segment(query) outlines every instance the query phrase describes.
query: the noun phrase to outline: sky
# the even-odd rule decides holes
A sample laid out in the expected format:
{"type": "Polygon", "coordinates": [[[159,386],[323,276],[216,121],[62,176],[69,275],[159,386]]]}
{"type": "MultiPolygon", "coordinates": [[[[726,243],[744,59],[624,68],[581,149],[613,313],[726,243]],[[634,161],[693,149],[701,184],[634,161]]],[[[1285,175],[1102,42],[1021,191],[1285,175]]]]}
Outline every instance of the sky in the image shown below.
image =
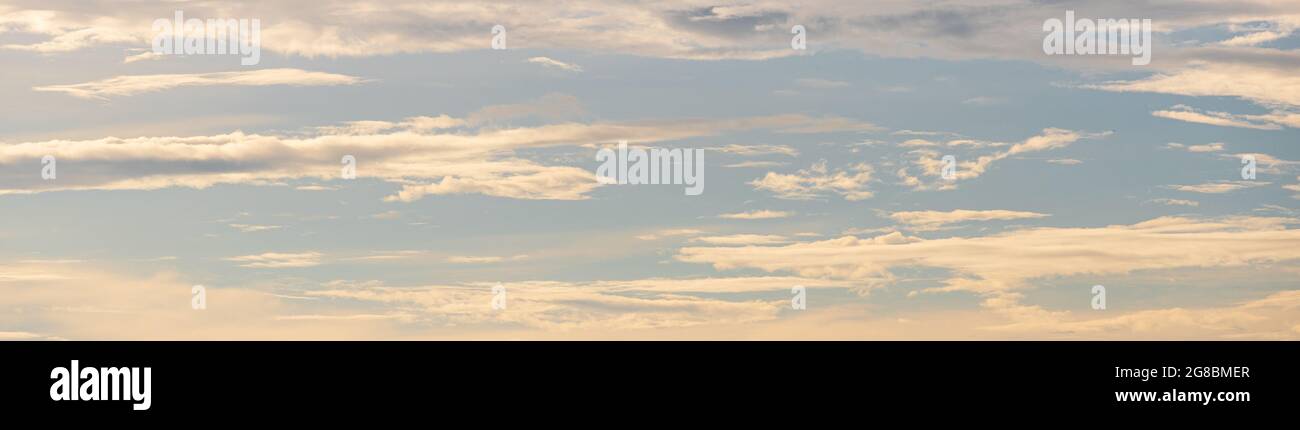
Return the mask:
{"type": "Polygon", "coordinates": [[[0,0],[0,328],[0,339],[359,339],[713,339],[717,340],[1218,339],[1296,340],[1300,334],[1300,2],[1117,1],[479,2],[335,1],[199,2],[0,0]],[[1150,20],[1149,65],[1129,54],[1056,54],[1045,48],[1050,20],[1063,21],[1074,18],[1150,20]],[[683,183],[610,184],[598,177],[601,149],[617,150],[620,141],[634,149],[681,150],[698,155],[697,196],[683,183]],[[257,20],[256,55],[159,51],[157,20],[171,21],[179,10],[186,19],[257,20]]]}

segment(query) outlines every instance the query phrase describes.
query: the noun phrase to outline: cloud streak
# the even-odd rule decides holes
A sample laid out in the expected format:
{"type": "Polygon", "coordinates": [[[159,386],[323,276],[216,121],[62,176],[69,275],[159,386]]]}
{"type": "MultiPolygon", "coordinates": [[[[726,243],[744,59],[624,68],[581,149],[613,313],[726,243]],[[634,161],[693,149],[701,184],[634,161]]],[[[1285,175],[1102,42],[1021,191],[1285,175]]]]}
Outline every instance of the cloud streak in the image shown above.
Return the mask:
{"type": "MultiPolygon", "coordinates": [[[[0,195],[77,190],[148,190],[178,187],[202,189],[219,184],[274,186],[297,180],[341,180],[340,160],[347,154],[358,160],[357,177],[378,179],[401,187],[383,200],[409,203],[432,195],[478,194],[506,198],[536,200],[584,200],[600,185],[591,170],[566,165],[548,165],[518,156],[517,150],[595,145],[631,139],[644,143],[668,141],[748,130],[768,130],[779,133],[804,127],[833,128],[822,118],[799,115],[781,115],[725,119],[695,119],[618,123],[563,123],[531,127],[504,128],[483,127],[471,132],[458,128],[469,122],[445,116],[415,117],[399,121],[354,121],[339,127],[326,127],[313,136],[287,136],[234,133],[213,136],[114,138],[28,142],[0,146],[0,166],[10,166],[52,155],[61,163],[76,162],[85,173],[53,182],[17,173],[17,168],[1,174],[0,195]]],[[[858,122],[835,122],[853,130],[858,122]]]]}
{"type": "Polygon", "coordinates": [[[39,86],[33,88],[34,91],[63,93],[80,98],[99,100],[107,100],[113,97],[122,97],[186,87],[219,86],[328,86],[351,85],[363,83],[365,79],[353,76],[288,68],[249,71],[188,74],[132,75],[114,77],[98,81],[76,84],[39,86]]]}
{"type": "Polygon", "coordinates": [[[921,231],[937,230],[951,224],[975,221],[1008,220],[1036,219],[1046,217],[1050,215],[1034,212],[1001,210],[955,210],[950,212],[934,211],[908,211],[896,212],[889,214],[889,218],[894,221],[906,225],[912,230],[921,231]]]}

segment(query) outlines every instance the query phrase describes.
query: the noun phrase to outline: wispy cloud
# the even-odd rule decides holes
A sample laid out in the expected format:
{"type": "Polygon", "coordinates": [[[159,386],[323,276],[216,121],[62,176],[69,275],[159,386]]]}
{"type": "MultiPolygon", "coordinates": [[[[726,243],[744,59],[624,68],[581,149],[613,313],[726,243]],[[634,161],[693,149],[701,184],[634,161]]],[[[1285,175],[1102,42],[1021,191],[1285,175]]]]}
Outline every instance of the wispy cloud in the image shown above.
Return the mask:
{"type": "Polygon", "coordinates": [[[931,239],[909,238],[893,233],[869,239],[850,237],[766,247],[682,247],[677,258],[684,262],[712,264],[717,270],[751,269],[858,281],[864,292],[894,284],[896,278],[892,270],[914,267],[945,268],[953,273],[938,287],[926,289],[926,293],[965,291],[983,296],[983,306],[1018,324],[1047,324],[1062,321],[1068,314],[1022,303],[1023,291],[1034,287],[1030,280],[1048,277],[1094,276],[1186,268],[1208,268],[1300,260],[1300,247],[1287,246],[1300,238],[1300,230],[1286,227],[1300,223],[1300,219],[1265,217],[1233,217],[1214,219],[1163,217],[1134,224],[1089,228],[1027,228],[990,236],[931,239]]]}
{"type": "Polygon", "coordinates": [[[784,155],[784,156],[797,157],[799,154],[798,150],[788,146],[782,145],[743,145],[731,144],[726,146],[709,148],[709,150],[745,156],[784,155]]]}
{"type": "Polygon", "coordinates": [[[851,86],[848,82],[816,78],[799,78],[801,79],[796,79],[795,84],[800,87],[815,89],[826,89],[841,88],[851,86]]]}
{"type": "Polygon", "coordinates": [[[1214,143],[1199,145],[1186,145],[1178,143],[1168,143],[1165,147],[1173,149],[1185,150],[1189,152],[1195,153],[1218,152],[1224,149],[1224,143],[1214,143]]]}
{"type": "Polygon", "coordinates": [[[276,230],[282,227],[278,225],[264,225],[242,224],[229,224],[230,227],[245,233],[259,232],[264,231],[276,230]]]}
{"type": "Polygon", "coordinates": [[[369,217],[374,219],[385,220],[391,220],[398,219],[402,217],[402,213],[399,211],[391,210],[374,214],[369,217]]]}
{"type": "Polygon", "coordinates": [[[752,160],[724,165],[723,167],[732,168],[772,168],[784,166],[788,164],[787,162],[763,161],[757,161],[752,160]]]}
{"type": "Polygon", "coordinates": [[[872,180],[873,169],[869,164],[863,163],[832,171],[828,168],[825,159],[808,168],[789,174],[769,172],[763,177],[749,182],[756,190],[768,191],[783,199],[804,200],[817,198],[832,194],[837,194],[850,201],[863,200],[873,196],[873,192],[868,189],[868,185],[872,180]]]}
{"type": "Polygon", "coordinates": [[[1152,116],[1188,122],[1220,126],[1265,130],[1278,130],[1283,127],[1277,123],[1285,121],[1285,116],[1240,115],[1223,112],[1199,112],[1187,106],[1180,105],[1168,110],[1161,110],[1152,112],[1152,116]]]}
{"type": "Polygon", "coordinates": [[[226,258],[227,261],[242,263],[239,267],[254,268],[293,268],[312,267],[321,264],[320,260],[323,254],[316,252],[290,253],[281,253],[269,252],[267,253],[226,258]]]}
{"type": "Polygon", "coordinates": [[[571,72],[582,72],[583,68],[575,64],[566,63],[561,61],[555,60],[548,57],[532,57],[527,60],[530,63],[539,64],[545,67],[550,68],[558,69],[571,72]]]}
{"type": "Polygon", "coordinates": [[[1199,206],[1199,202],[1190,200],[1182,199],[1160,198],[1150,200],[1148,202],[1171,206],[1184,206],[1195,207],[1199,206]]]}
{"type": "Polygon", "coordinates": [[[784,236],[776,235],[742,234],[737,235],[715,236],[707,236],[692,238],[690,242],[696,242],[717,245],[766,245],[788,243],[790,240],[784,236]]]}
{"type": "Polygon", "coordinates": [[[1208,194],[1221,194],[1251,188],[1269,185],[1271,182],[1249,181],[1229,181],[1225,180],[1193,185],[1169,185],[1168,188],[1180,191],[1208,194]]]}
{"type": "MultiPolygon", "coordinates": [[[[1064,148],[1079,140],[1100,138],[1111,135],[1111,132],[1089,133],[1060,129],[1051,128],[1042,130],[1042,133],[1010,146],[1006,149],[989,154],[972,157],[953,157],[956,163],[953,180],[940,179],[945,165],[942,152],[929,148],[914,149],[908,153],[912,156],[911,166],[903,166],[896,172],[901,184],[917,190],[947,190],[954,189],[958,181],[973,179],[982,175],[995,163],[1013,156],[1064,148]],[[913,167],[921,172],[917,175],[912,173],[913,167]]],[[[960,140],[959,147],[969,142],[975,143],[971,147],[977,148],[1002,145],[981,144],[977,141],[960,140]]]]}
{"type": "Polygon", "coordinates": [[[649,241],[663,239],[661,238],[688,236],[697,236],[705,233],[704,231],[697,229],[667,229],[645,234],[636,236],[637,239],[649,241]]]}
{"type": "MultiPolygon", "coordinates": [[[[71,161],[95,166],[93,173],[55,181],[41,181],[39,177],[13,174],[0,185],[0,195],[69,190],[148,190],[174,187],[205,188],[219,184],[283,185],[292,180],[339,180],[341,156],[352,155],[358,159],[357,177],[382,179],[402,186],[386,201],[411,202],[432,195],[475,194],[530,200],[584,200],[599,185],[592,170],[577,167],[543,164],[516,155],[516,150],[605,144],[636,135],[639,142],[658,142],[747,130],[767,130],[779,132],[806,127],[830,128],[825,119],[796,114],[711,120],[696,119],[624,123],[565,123],[532,127],[503,128],[485,127],[471,133],[428,126],[428,118],[441,125],[456,123],[451,117],[422,117],[378,125],[349,123],[349,133],[331,129],[322,134],[303,136],[256,135],[239,132],[214,136],[113,138],[79,141],[58,140],[0,145],[0,167],[54,154],[61,163],[71,161]],[[203,162],[209,167],[196,171],[177,167],[203,162]]],[[[851,188],[840,189],[850,195],[862,195],[851,188]]],[[[858,125],[851,121],[840,125],[853,129],[858,125]]],[[[822,183],[833,188],[841,184],[822,183]]]]}
{"type": "Polygon", "coordinates": [[[1051,215],[1041,213],[1022,211],[1000,210],[954,210],[949,212],[937,211],[907,211],[895,212],[888,215],[890,219],[896,222],[907,225],[909,229],[920,231],[936,230],[948,225],[952,224],[975,221],[1010,220],[1032,219],[1043,218],[1051,215]]]}
{"type": "Polygon", "coordinates": [[[446,261],[450,263],[461,264],[488,264],[523,260],[529,258],[529,255],[522,255],[504,256],[452,256],[447,258],[446,261]]]}
{"type": "Polygon", "coordinates": [[[786,218],[794,215],[794,212],[784,211],[762,210],[755,210],[757,211],[752,211],[736,213],[726,213],[718,215],[719,218],[728,219],[753,220],[770,219],[786,218]]]}
{"type": "Polygon", "coordinates": [[[37,86],[32,89],[36,91],[65,93],[80,98],[106,100],[112,97],[127,96],[173,89],[182,87],[219,86],[324,86],[350,85],[366,82],[362,78],[346,75],[287,68],[248,71],[187,74],[134,75],[119,76],[103,80],[77,84],[37,86]]]}

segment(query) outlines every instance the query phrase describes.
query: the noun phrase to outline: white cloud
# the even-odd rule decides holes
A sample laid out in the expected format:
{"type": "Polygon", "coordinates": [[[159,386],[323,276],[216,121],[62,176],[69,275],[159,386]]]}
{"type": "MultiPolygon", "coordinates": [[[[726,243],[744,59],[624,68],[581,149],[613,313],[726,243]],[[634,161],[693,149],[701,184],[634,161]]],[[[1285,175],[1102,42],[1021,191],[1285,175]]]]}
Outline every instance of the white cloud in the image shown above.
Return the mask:
{"type": "Polygon", "coordinates": [[[752,211],[737,213],[726,213],[717,216],[720,218],[729,219],[753,220],[787,218],[794,215],[795,212],[766,210],[755,210],[757,211],[752,211]]]}
{"type": "MultiPolygon", "coordinates": [[[[1300,199],[1300,183],[1295,184],[1287,184],[1282,186],[1282,188],[1291,191],[1298,192],[1291,197],[1295,199],[1300,199]]],[[[1290,214],[1295,213],[1293,210],[1280,207],[1276,205],[1265,205],[1265,207],[1270,207],[1276,210],[1280,210],[1284,213],[1290,214]]],[[[1297,176],[1295,180],[1300,181],[1300,176],[1297,176]]]]}
{"type": "MultiPolygon", "coordinates": [[[[258,17],[262,23],[262,48],[276,54],[311,58],[362,57],[418,53],[444,53],[488,49],[494,24],[508,28],[510,49],[556,49],[697,60],[739,59],[754,60],[813,54],[819,51],[847,49],[885,57],[961,59],[981,58],[1015,59],[1103,68],[1129,64],[1127,58],[1100,56],[1051,57],[1006,40],[1028,40],[1025,30],[1039,27],[1045,17],[1061,17],[1060,5],[1050,3],[990,1],[953,5],[907,2],[866,4],[819,0],[804,3],[756,2],[738,6],[691,0],[645,4],[593,0],[501,5],[464,3],[432,4],[410,0],[383,1],[291,0],[273,5],[250,2],[186,5],[186,17],[258,17]],[[815,41],[807,52],[789,49],[791,26],[806,24],[815,41]]],[[[1235,37],[1188,48],[1162,45],[1153,67],[1172,67],[1206,55],[1196,49],[1242,50],[1285,37],[1296,27],[1296,6],[1287,2],[1255,2],[1211,8],[1195,3],[1129,4],[1107,2],[1088,5],[1093,16],[1158,17],[1154,31],[1160,34],[1184,29],[1232,26],[1235,37]],[[1267,21],[1268,27],[1241,25],[1267,21]]],[[[6,6],[0,28],[43,36],[35,42],[6,44],[5,49],[55,53],[113,44],[147,48],[153,35],[146,23],[170,16],[147,4],[73,5],[41,3],[35,6],[6,6]]]]}
{"type": "Polygon", "coordinates": [[[784,243],[788,243],[790,240],[783,236],[777,235],[737,234],[736,235],[716,236],[708,236],[692,238],[690,242],[696,242],[717,245],[767,245],[784,243]]]}
{"type": "Polygon", "coordinates": [[[797,157],[799,153],[796,149],[783,145],[743,145],[731,144],[721,147],[708,148],[709,150],[746,156],[783,155],[793,157],[797,157]]]}
{"type": "Polygon", "coordinates": [[[1265,267],[1282,271],[1300,261],[1300,247],[1293,246],[1300,237],[1300,230],[1286,227],[1300,223],[1300,219],[1267,217],[1233,217],[1213,219],[1162,217],[1135,224],[1087,228],[1028,228],[982,237],[958,237],[927,240],[902,236],[897,233],[865,239],[849,236],[828,240],[761,247],[688,247],[680,249],[678,261],[710,264],[717,270],[757,269],[769,272],[789,272],[800,276],[855,280],[867,291],[893,284],[894,269],[923,267],[946,269],[949,274],[940,287],[923,290],[928,293],[967,291],[983,296],[983,307],[1017,324],[1035,324],[1062,320],[1064,313],[1022,303],[1023,290],[1032,289],[1037,280],[1073,277],[1097,277],[1145,271],[1162,271],[1196,268],[1265,267]]]}
{"type": "Polygon", "coordinates": [[[1300,86],[1300,78],[1294,73],[1295,63],[1300,60],[1294,52],[1262,51],[1250,51],[1250,55],[1273,55],[1277,64],[1260,61],[1200,61],[1168,73],[1155,74],[1147,78],[1130,81],[1115,81],[1086,87],[1096,89],[1121,92],[1146,92],[1209,97],[1238,97],[1270,109],[1270,113],[1257,115],[1210,111],[1202,112],[1185,105],[1177,105],[1170,109],[1152,112],[1154,116],[1189,122],[1222,126],[1266,130],[1277,130],[1283,127],[1300,128],[1300,86]]]}
{"type": "Polygon", "coordinates": [[[826,89],[841,88],[851,86],[848,82],[839,81],[816,78],[799,78],[801,79],[796,79],[795,84],[800,87],[816,89],[826,89]]]}
{"type": "MultiPolygon", "coordinates": [[[[941,179],[945,163],[942,158],[945,154],[933,149],[927,148],[915,149],[908,153],[912,156],[911,167],[902,167],[896,173],[902,185],[918,190],[947,190],[954,189],[959,181],[973,179],[982,175],[995,163],[1013,156],[1062,148],[1082,139],[1092,139],[1108,136],[1111,132],[1089,133],[1053,128],[1043,129],[1041,134],[1012,145],[1005,150],[975,157],[959,157],[955,155],[956,167],[953,180],[941,179]],[[911,173],[912,167],[921,171],[919,176],[911,173]],[[932,178],[926,181],[925,177],[932,178]]],[[[971,145],[976,148],[987,146],[1003,146],[994,144],[971,145]]]]}
{"type": "MultiPolygon", "coordinates": [[[[579,167],[546,165],[516,156],[516,150],[566,146],[581,147],[618,141],[633,136],[643,144],[746,130],[766,129],[778,132],[805,126],[825,126],[825,120],[796,114],[728,119],[689,119],[625,123],[564,123],[530,127],[485,127],[472,131],[442,129],[462,122],[450,117],[416,117],[397,122],[353,121],[340,128],[326,128],[321,134],[284,136],[235,133],[209,136],[116,138],[22,142],[0,146],[0,166],[13,166],[54,154],[61,163],[72,161],[84,167],[82,175],[47,182],[11,169],[0,170],[0,195],[73,190],[148,190],[174,187],[205,188],[218,184],[285,185],[294,180],[339,180],[341,156],[352,155],[358,160],[357,177],[382,180],[402,187],[385,201],[411,202],[431,195],[476,194],[519,199],[582,200],[599,185],[592,171],[579,167]]],[[[497,112],[485,115],[497,117],[514,113],[497,112]]]]}
{"type": "Polygon", "coordinates": [[[264,231],[276,230],[281,228],[281,226],[275,225],[262,225],[240,224],[229,224],[230,227],[245,233],[259,232],[264,231]]]}
{"type": "Polygon", "coordinates": [[[45,336],[36,333],[16,331],[0,331],[0,340],[22,340],[41,339],[45,337],[45,336]]]}
{"type": "Polygon", "coordinates": [[[992,106],[1004,104],[1006,103],[1006,99],[998,97],[979,96],[977,97],[969,98],[962,101],[962,104],[977,106],[992,106]]]}
{"type": "Polygon", "coordinates": [[[777,130],[778,132],[789,133],[804,133],[808,134],[842,132],[850,131],[857,132],[871,132],[884,130],[882,128],[874,124],[849,118],[834,116],[826,116],[828,117],[817,118],[805,123],[796,124],[777,130]]]}
{"type": "MultiPolygon", "coordinates": [[[[1223,112],[1199,112],[1189,107],[1180,105],[1168,110],[1153,111],[1152,115],[1158,117],[1196,123],[1220,126],[1265,130],[1279,130],[1283,127],[1275,122],[1267,122],[1270,116],[1248,115],[1240,115],[1223,112]],[[1265,122],[1257,122],[1253,120],[1265,120],[1265,122]]],[[[1285,118],[1280,116],[1273,119],[1280,121],[1285,118]]]]}
{"type": "Polygon", "coordinates": [[[1199,145],[1186,145],[1178,143],[1167,143],[1166,147],[1174,149],[1180,149],[1195,153],[1216,152],[1222,151],[1224,148],[1224,143],[1214,143],[1199,145]]]}
{"type": "Polygon", "coordinates": [[[447,258],[446,261],[450,263],[461,264],[489,264],[523,260],[529,258],[527,255],[516,255],[512,256],[452,256],[447,258]]]}
{"type": "Polygon", "coordinates": [[[558,69],[571,72],[581,72],[583,71],[582,67],[575,64],[566,63],[546,57],[532,57],[527,60],[530,63],[539,64],[545,67],[558,69]]]}
{"type": "Polygon", "coordinates": [[[1171,185],[1166,187],[1168,188],[1180,191],[1210,194],[1222,194],[1244,189],[1252,188],[1271,184],[1268,182],[1246,181],[1227,181],[1225,180],[1193,185],[1171,185]]]}
{"type": "Polygon", "coordinates": [[[637,239],[649,241],[670,237],[689,236],[696,236],[704,233],[704,231],[696,229],[665,229],[653,233],[640,235],[636,236],[637,239]]]}
{"type": "Polygon", "coordinates": [[[1221,158],[1237,161],[1241,160],[1248,156],[1254,157],[1257,165],[1257,172],[1278,175],[1283,175],[1296,170],[1300,170],[1300,161],[1283,160],[1268,154],[1262,153],[1236,153],[1234,154],[1219,154],[1221,158]]]}
{"type": "Polygon", "coordinates": [[[1156,74],[1146,78],[1130,81],[1115,81],[1089,86],[1089,88],[1121,92],[1147,92],[1196,96],[1220,96],[1237,97],[1265,105],[1281,105],[1300,106],[1300,78],[1287,66],[1276,67],[1260,63],[1238,62],[1201,62],[1171,72],[1156,74]]]}
{"type": "Polygon", "coordinates": [[[466,120],[451,117],[444,114],[436,117],[424,116],[410,117],[398,122],[367,120],[346,122],[341,125],[317,127],[317,131],[322,134],[333,135],[368,135],[386,132],[403,131],[422,133],[439,130],[456,128],[468,125],[466,120]]]}
{"type": "Polygon", "coordinates": [[[755,189],[768,191],[776,194],[776,197],[784,199],[804,200],[818,198],[828,194],[837,194],[850,201],[863,200],[872,197],[873,193],[868,188],[868,183],[872,180],[873,168],[868,164],[862,163],[833,171],[828,170],[825,160],[821,160],[808,169],[804,169],[792,174],[769,172],[763,177],[749,182],[755,189]]]}
{"type": "Polygon", "coordinates": [[[934,142],[928,140],[920,139],[909,139],[899,144],[899,146],[904,147],[931,147],[938,146],[938,144],[934,142]]]}
{"type": "Polygon", "coordinates": [[[320,264],[320,258],[324,255],[318,252],[288,253],[281,253],[269,252],[261,254],[250,255],[226,258],[225,260],[240,263],[240,267],[253,268],[293,268],[312,267],[320,264]]]}
{"type": "Polygon", "coordinates": [[[388,285],[378,281],[334,281],[294,291],[266,292],[259,286],[208,287],[209,307],[205,312],[192,312],[187,305],[190,284],[172,273],[134,279],[81,268],[0,266],[0,272],[41,273],[54,276],[36,283],[0,284],[0,307],[29,309],[20,315],[0,313],[0,327],[23,327],[0,336],[12,339],[280,339],[390,339],[579,338],[583,339],[736,338],[787,339],[1097,338],[1296,339],[1293,320],[1300,292],[1284,291],[1226,306],[1080,313],[1053,312],[1057,319],[1008,319],[1006,312],[924,311],[876,316],[853,305],[822,304],[792,315],[782,311],[789,308],[789,299],[761,300],[744,293],[787,294],[792,285],[803,285],[810,289],[854,289],[863,285],[862,281],[788,276],[760,276],[571,282],[533,281],[503,283],[509,292],[509,312],[492,311],[485,301],[495,283],[388,285]],[[897,330],[900,318],[910,325],[906,331],[897,330]]]}
{"type": "Polygon", "coordinates": [[[1300,289],[1272,293],[1262,298],[1226,306],[1199,308],[1177,308],[1141,310],[1114,316],[1075,316],[1069,313],[1060,313],[1047,320],[1024,320],[989,328],[999,332],[1035,332],[1087,338],[1100,337],[1133,336],[1141,338],[1182,339],[1205,339],[1210,338],[1229,339],[1278,340],[1296,339],[1297,333],[1286,329],[1286,323],[1300,307],[1300,289]]]}
{"type": "Polygon", "coordinates": [[[1012,220],[1045,218],[1051,215],[1033,212],[1002,210],[959,210],[946,212],[938,211],[902,211],[889,214],[889,218],[899,223],[907,225],[910,230],[923,231],[936,230],[950,224],[973,221],[1012,220]]]}
{"type": "Polygon", "coordinates": [[[961,135],[957,133],[942,131],[932,131],[916,130],[904,129],[902,130],[898,130],[891,133],[892,135],[915,136],[952,136],[956,137],[961,135]]]}
{"type": "Polygon", "coordinates": [[[789,164],[785,162],[761,161],[751,161],[753,160],[724,165],[723,167],[732,168],[772,168],[779,167],[789,164]]]}
{"type": "Polygon", "coordinates": [[[60,92],[81,98],[104,100],[118,96],[129,96],[144,93],[155,92],[182,87],[207,86],[326,86],[351,85],[364,82],[364,79],[352,76],[287,68],[248,71],[187,74],[134,75],[119,76],[103,80],[77,84],[39,86],[32,89],[36,91],[60,92]]]}
{"type": "Polygon", "coordinates": [[[1227,40],[1219,42],[1220,45],[1237,47],[1246,46],[1255,46],[1285,38],[1293,34],[1296,29],[1298,23],[1281,21],[1283,22],[1271,23],[1269,27],[1250,26],[1234,23],[1229,26],[1230,30],[1235,33],[1241,33],[1227,40]]]}
{"type": "Polygon", "coordinates": [[[1190,200],[1181,199],[1159,198],[1157,199],[1149,200],[1149,202],[1171,206],[1186,206],[1195,207],[1199,206],[1199,202],[1190,200]]]}
{"type": "Polygon", "coordinates": [[[306,191],[334,191],[339,189],[336,187],[314,184],[309,185],[304,185],[295,187],[295,190],[306,191]]]}

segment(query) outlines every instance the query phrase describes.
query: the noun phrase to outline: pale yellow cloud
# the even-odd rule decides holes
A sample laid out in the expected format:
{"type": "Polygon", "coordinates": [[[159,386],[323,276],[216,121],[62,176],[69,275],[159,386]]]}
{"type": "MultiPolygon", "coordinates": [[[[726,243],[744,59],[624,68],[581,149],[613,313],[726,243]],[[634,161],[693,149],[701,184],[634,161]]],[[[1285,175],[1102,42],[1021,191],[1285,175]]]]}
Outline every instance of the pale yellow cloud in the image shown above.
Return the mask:
{"type": "Polygon", "coordinates": [[[1267,105],[1281,105],[1300,106],[1300,76],[1294,73],[1292,68],[1241,62],[1201,62],[1175,71],[1157,74],[1146,78],[1129,81],[1114,81],[1089,87],[1097,89],[1121,92],[1147,92],[1196,96],[1219,96],[1236,97],[1267,105]]]}
{"type": "Polygon", "coordinates": [[[1252,181],[1243,180],[1239,181],[1218,181],[1192,185],[1170,185],[1168,188],[1180,191],[1208,194],[1222,194],[1240,190],[1269,185],[1271,182],[1252,181]]]}
{"type": "Polygon", "coordinates": [[[1033,212],[1002,210],[964,210],[960,209],[946,212],[940,211],[902,211],[889,214],[889,218],[899,223],[907,225],[909,229],[919,231],[936,230],[950,224],[961,223],[971,221],[1011,220],[1044,218],[1051,215],[1033,212]]]}
{"type": "MultiPolygon", "coordinates": [[[[1196,61],[1186,67],[1136,80],[1108,82],[1087,87],[1101,90],[1121,92],[1143,92],[1212,97],[1237,97],[1271,109],[1269,113],[1256,115],[1211,111],[1199,111],[1186,105],[1177,105],[1170,109],[1152,112],[1154,116],[1189,122],[1221,126],[1267,130],[1278,130],[1284,127],[1298,128],[1300,125],[1300,83],[1300,78],[1293,72],[1297,59],[1295,53],[1264,50],[1264,54],[1278,56],[1276,63],[1253,61],[1196,61]]],[[[1252,55],[1262,53],[1256,50],[1252,55]]]]}
{"type": "Polygon", "coordinates": [[[882,315],[863,305],[819,302],[821,290],[857,288],[861,281],[782,276],[565,282],[537,281],[503,283],[506,293],[505,309],[492,309],[495,282],[399,287],[376,281],[336,281],[298,291],[268,292],[257,286],[206,286],[206,310],[191,309],[192,284],[173,272],[137,278],[83,266],[6,265],[0,271],[58,275],[38,282],[0,284],[0,307],[27,309],[23,314],[0,313],[0,339],[133,340],[488,339],[1090,339],[1297,339],[1300,333],[1293,330],[1300,291],[1282,291],[1228,306],[1109,311],[1052,312],[1053,319],[1008,319],[1004,314],[982,310],[916,310],[882,315]],[[807,311],[791,311],[785,296],[795,284],[807,287],[810,299],[807,311]],[[777,293],[777,299],[759,300],[732,294],[777,293]]]}
{"type": "Polygon", "coordinates": [[[1199,112],[1189,107],[1181,107],[1177,106],[1173,109],[1156,111],[1152,112],[1153,116],[1189,122],[1220,126],[1244,128],[1263,130],[1278,130],[1282,129],[1281,123],[1291,126],[1298,124],[1290,121],[1284,113],[1276,112],[1271,115],[1241,115],[1222,112],[1199,112]]]}
{"type": "MultiPolygon", "coordinates": [[[[316,135],[287,136],[234,133],[210,136],[114,138],[23,142],[0,146],[0,166],[13,166],[52,155],[63,165],[69,162],[96,167],[80,175],[47,182],[30,175],[12,175],[0,185],[0,195],[75,190],[148,190],[174,187],[205,188],[220,184],[283,185],[292,180],[342,180],[342,158],[350,154],[356,161],[356,178],[378,178],[401,187],[385,201],[411,202],[430,195],[475,194],[521,199],[582,200],[600,185],[592,171],[572,166],[552,166],[514,156],[517,149],[597,145],[631,138],[644,143],[682,139],[743,130],[766,129],[780,132],[793,128],[824,125],[824,119],[798,115],[769,116],[712,120],[695,119],[626,123],[563,123],[535,127],[482,128],[474,132],[455,132],[444,129],[466,123],[452,117],[417,117],[395,122],[350,122],[338,128],[326,128],[316,135]],[[207,165],[203,170],[188,168],[196,163],[207,165]]],[[[512,109],[508,112],[491,112],[482,114],[494,118],[517,113],[512,109]]],[[[849,195],[861,195],[848,188],[849,195]]]]}
{"type": "Polygon", "coordinates": [[[1300,220],[1270,217],[1235,217],[1216,219],[1163,217],[1135,224],[1088,228],[1026,228],[983,237],[958,237],[925,240],[893,233],[869,239],[847,236],[835,239],[778,246],[722,247],[684,247],[676,258],[683,262],[711,264],[717,271],[749,268],[772,272],[787,272],[806,277],[858,280],[865,291],[891,284],[894,269],[919,267],[940,268],[952,271],[942,287],[925,290],[929,292],[968,291],[983,296],[984,306],[1014,321],[1036,321],[1060,318],[1056,313],[1021,303],[1022,291],[1033,288],[1035,280],[1046,278],[1117,275],[1135,272],[1192,268],[1256,266],[1273,263],[1292,265],[1300,258],[1300,229],[1287,228],[1300,220]]]}
{"type": "MultiPolygon", "coordinates": [[[[1089,133],[1053,128],[1047,128],[1040,134],[1011,145],[1006,149],[985,155],[971,156],[945,153],[929,147],[923,147],[910,151],[911,165],[899,168],[896,173],[900,184],[918,190],[954,190],[958,182],[973,179],[982,175],[995,163],[1013,156],[1062,148],[1066,147],[1082,139],[1094,139],[1108,136],[1111,132],[1089,133]],[[942,157],[947,155],[953,156],[953,173],[951,179],[944,179],[942,175],[947,164],[942,157]],[[919,175],[911,173],[913,169],[920,170],[919,175]]],[[[1006,146],[999,144],[984,143],[973,145],[966,145],[974,148],[1006,146]]]]}
{"type": "Polygon", "coordinates": [[[664,229],[652,233],[637,235],[636,238],[642,240],[651,241],[669,237],[692,236],[703,234],[704,230],[694,229],[664,229]]]}
{"type": "Polygon", "coordinates": [[[780,199],[805,200],[823,197],[832,194],[839,195],[849,201],[863,200],[872,197],[873,193],[869,188],[874,170],[871,165],[864,163],[853,165],[845,169],[829,170],[824,159],[809,168],[800,170],[791,174],[769,172],[763,177],[749,182],[755,189],[772,192],[780,199]]]}

